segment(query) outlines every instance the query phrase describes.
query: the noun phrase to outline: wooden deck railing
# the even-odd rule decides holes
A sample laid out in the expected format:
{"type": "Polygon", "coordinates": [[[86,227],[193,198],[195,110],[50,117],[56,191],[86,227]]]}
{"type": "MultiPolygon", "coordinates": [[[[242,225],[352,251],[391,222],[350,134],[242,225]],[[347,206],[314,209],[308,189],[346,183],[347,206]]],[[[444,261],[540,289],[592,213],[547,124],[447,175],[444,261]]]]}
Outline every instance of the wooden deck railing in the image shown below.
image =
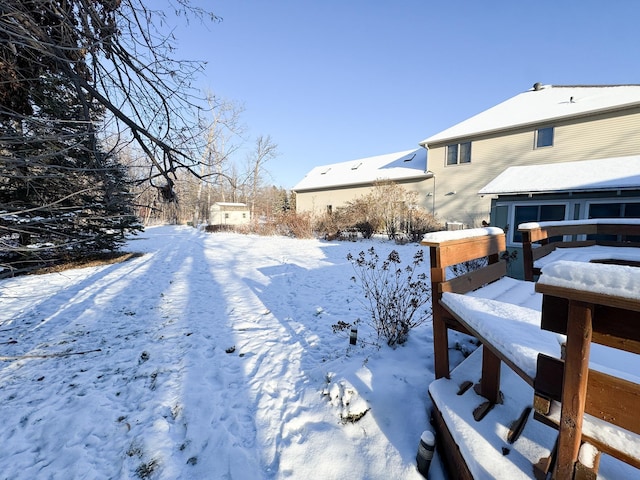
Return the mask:
{"type": "MultiPolygon", "coordinates": [[[[634,378],[640,377],[640,369],[631,380],[610,370],[605,372],[589,367],[591,344],[595,343],[611,349],[631,352],[632,364],[640,365],[640,336],[640,269],[631,274],[633,286],[624,293],[617,292],[616,282],[620,275],[607,273],[606,278],[614,280],[604,293],[585,285],[568,287],[556,284],[543,275],[534,290],[543,295],[540,332],[567,335],[564,357],[539,354],[534,378],[526,378],[505,352],[491,342],[492,335],[483,336],[470,320],[462,317],[460,312],[447,307],[442,301],[445,292],[464,294],[501,279],[506,273],[506,264],[498,259],[505,248],[504,234],[497,229],[475,229],[453,239],[449,232],[429,235],[422,244],[430,248],[433,314],[435,378],[449,378],[448,329],[475,335],[483,344],[482,373],[478,392],[492,404],[500,400],[500,365],[504,362],[533,387],[535,418],[559,430],[556,453],[546,465],[535,465],[543,475],[555,468],[553,476],[558,479],[588,478],[576,476],[576,471],[584,466],[577,461],[580,447],[585,441],[597,449],[640,469],[640,385],[634,378]],[[453,265],[486,256],[490,260],[486,267],[455,278],[446,278],[453,265]],[[599,422],[607,422],[615,432],[612,440],[600,431],[599,422]]],[[[618,235],[615,244],[634,245],[629,236],[640,235],[640,222],[622,226],[618,223],[595,223],[588,225],[540,225],[522,230],[529,242],[547,241],[554,236],[618,235]]],[[[601,282],[599,273],[611,269],[624,269],[625,275],[637,269],[618,265],[598,265],[584,263],[561,266],[576,271],[583,268],[592,269],[591,276],[601,282]]],[[[573,237],[571,246],[593,245],[597,242],[573,237]]],[[[551,248],[540,247],[530,250],[530,262],[533,267],[533,252],[552,251],[556,245],[551,248]]],[[[589,474],[593,476],[598,468],[596,461],[589,474]]],[[[509,315],[504,315],[499,321],[509,321],[509,315]]],[[[461,463],[459,457],[449,461],[461,463]]],[[[446,430],[444,423],[440,421],[440,428],[446,430]]]]}
{"type": "Polygon", "coordinates": [[[557,248],[568,248],[598,245],[618,247],[640,247],[640,219],[592,219],[588,220],[548,222],[534,222],[522,224],[517,229],[522,235],[522,240],[524,271],[525,280],[532,281],[541,273],[535,266],[535,261],[551,253],[557,248]]]}
{"type": "Polygon", "coordinates": [[[449,377],[450,369],[448,346],[448,330],[452,329],[466,333],[470,333],[460,325],[453,315],[439,303],[443,292],[465,293],[476,289],[483,285],[499,279],[506,274],[506,263],[500,259],[499,254],[505,250],[506,245],[504,232],[498,228],[481,228],[465,231],[464,235],[458,237],[452,232],[439,232],[425,236],[422,245],[430,247],[430,254],[434,341],[434,365],[436,378],[449,377]],[[452,266],[487,257],[488,267],[450,279],[447,276],[452,266]]]}
{"type": "MultiPolygon", "coordinates": [[[[635,292],[636,297],[617,293],[615,284],[630,270],[617,266],[591,265],[579,262],[563,262],[552,267],[564,278],[575,276],[577,270],[588,269],[599,284],[614,286],[601,293],[597,284],[590,288],[557,285],[543,274],[535,289],[543,295],[541,328],[567,336],[564,360],[539,355],[535,386],[535,407],[538,420],[548,421],[559,429],[555,478],[573,478],[580,445],[585,441],[602,451],[640,469],[640,384],[626,379],[622,370],[640,367],[640,338],[640,289],[635,292]],[[621,350],[633,353],[630,365],[610,365],[607,374],[589,367],[591,343],[603,345],[613,350],[621,350]],[[626,439],[619,444],[610,440],[606,434],[594,435],[583,427],[585,414],[620,428],[613,437],[626,439]],[[560,416],[552,418],[550,401],[560,401],[560,416]]],[[[640,269],[632,280],[640,287],[640,269]]]]}

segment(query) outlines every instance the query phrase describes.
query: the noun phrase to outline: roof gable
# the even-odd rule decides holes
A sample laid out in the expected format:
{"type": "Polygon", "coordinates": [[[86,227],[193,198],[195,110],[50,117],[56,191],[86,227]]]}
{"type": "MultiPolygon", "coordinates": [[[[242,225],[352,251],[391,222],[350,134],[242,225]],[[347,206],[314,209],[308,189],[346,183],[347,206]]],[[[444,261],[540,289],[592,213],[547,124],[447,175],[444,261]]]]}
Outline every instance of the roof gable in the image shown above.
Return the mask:
{"type": "Polygon", "coordinates": [[[635,105],[640,106],[640,85],[582,86],[542,86],[537,84],[531,89],[526,91],[422,141],[420,145],[437,143],[458,138],[467,138],[473,136],[538,123],[551,122],[558,119],[565,119],[613,109],[619,109],[635,105]]]}
{"type": "Polygon", "coordinates": [[[371,184],[376,181],[382,181],[386,180],[395,181],[422,177],[427,178],[431,175],[426,173],[427,168],[426,149],[421,148],[344,162],[336,163],[315,167],[297,184],[293,187],[293,191],[298,191],[364,184],[371,184]]]}
{"type": "Polygon", "coordinates": [[[593,160],[509,167],[478,192],[480,195],[489,194],[503,194],[551,193],[606,190],[640,189],[640,154],[635,156],[617,157],[593,160]]]}

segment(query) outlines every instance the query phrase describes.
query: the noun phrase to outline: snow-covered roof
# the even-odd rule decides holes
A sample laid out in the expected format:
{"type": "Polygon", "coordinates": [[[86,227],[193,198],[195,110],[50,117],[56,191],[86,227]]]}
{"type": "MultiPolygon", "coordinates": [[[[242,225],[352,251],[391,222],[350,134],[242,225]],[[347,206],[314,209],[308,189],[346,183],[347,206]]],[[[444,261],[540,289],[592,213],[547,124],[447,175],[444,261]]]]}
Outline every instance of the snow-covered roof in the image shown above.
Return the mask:
{"type": "Polygon", "coordinates": [[[436,134],[420,142],[421,145],[437,143],[457,138],[473,136],[518,127],[574,117],[614,109],[618,109],[634,105],[640,105],[640,85],[580,86],[557,86],[536,84],[536,86],[474,116],[436,134]]]}
{"type": "Polygon", "coordinates": [[[227,207],[245,207],[247,206],[246,203],[228,202],[215,202],[215,205],[227,207]]]}
{"type": "Polygon", "coordinates": [[[314,168],[297,184],[293,187],[293,191],[300,191],[352,185],[370,184],[378,180],[382,181],[386,180],[395,181],[417,178],[429,178],[432,174],[427,172],[426,149],[420,148],[405,151],[320,166],[314,168]]]}
{"type": "Polygon", "coordinates": [[[494,194],[554,193],[575,192],[582,191],[640,189],[640,155],[570,162],[509,167],[478,192],[480,195],[494,194]]]}

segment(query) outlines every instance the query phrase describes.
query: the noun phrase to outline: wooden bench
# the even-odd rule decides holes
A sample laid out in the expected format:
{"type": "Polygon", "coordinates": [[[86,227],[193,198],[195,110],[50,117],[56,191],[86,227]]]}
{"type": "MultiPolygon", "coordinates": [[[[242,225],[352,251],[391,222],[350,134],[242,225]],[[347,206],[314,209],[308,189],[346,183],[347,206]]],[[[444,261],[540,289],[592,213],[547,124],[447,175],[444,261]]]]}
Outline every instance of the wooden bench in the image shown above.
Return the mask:
{"type": "Polygon", "coordinates": [[[522,235],[522,240],[524,271],[524,280],[533,281],[540,273],[541,259],[548,256],[547,262],[562,259],[560,255],[552,256],[552,252],[559,252],[559,249],[577,249],[572,252],[564,250],[569,259],[582,256],[581,261],[604,261],[609,260],[624,263],[640,265],[640,219],[591,219],[587,220],[544,222],[533,222],[520,224],[518,230],[522,235]],[[631,247],[628,251],[621,247],[631,247]],[[610,258],[613,254],[618,258],[610,258]]]}

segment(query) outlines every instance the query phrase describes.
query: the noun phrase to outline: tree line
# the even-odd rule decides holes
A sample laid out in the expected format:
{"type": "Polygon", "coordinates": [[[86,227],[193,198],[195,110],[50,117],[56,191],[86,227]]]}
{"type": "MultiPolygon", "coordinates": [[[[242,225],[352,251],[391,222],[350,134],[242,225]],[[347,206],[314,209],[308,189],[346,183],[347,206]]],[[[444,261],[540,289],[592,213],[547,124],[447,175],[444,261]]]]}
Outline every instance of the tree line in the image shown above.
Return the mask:
{"type": "MultiPolygon", "coordinates": [[[[182,222],[187,218],[196,223],[205,217],[211,199],[249,202],[254,212],[265,209],[260,200],[264,192],[266,162],[277,154],[277,147],[268,135],[259,137],[241,169],[230,161],[244,135],[238,106],[199,91],[193,85],[203,67],[202,63],[173,58],[176,39],[159,28],[167,21],[167,12],[153,9],[153,2],[130,0],[3,0],[0,4],[0,276],[13,274],[73,257],[119,248],[128,233],[140,232],[143,220],[153,217],[182,222]]],[[[216,22],[220,18],[186,0],[174,0],[175,15],[216,22]]]]}

